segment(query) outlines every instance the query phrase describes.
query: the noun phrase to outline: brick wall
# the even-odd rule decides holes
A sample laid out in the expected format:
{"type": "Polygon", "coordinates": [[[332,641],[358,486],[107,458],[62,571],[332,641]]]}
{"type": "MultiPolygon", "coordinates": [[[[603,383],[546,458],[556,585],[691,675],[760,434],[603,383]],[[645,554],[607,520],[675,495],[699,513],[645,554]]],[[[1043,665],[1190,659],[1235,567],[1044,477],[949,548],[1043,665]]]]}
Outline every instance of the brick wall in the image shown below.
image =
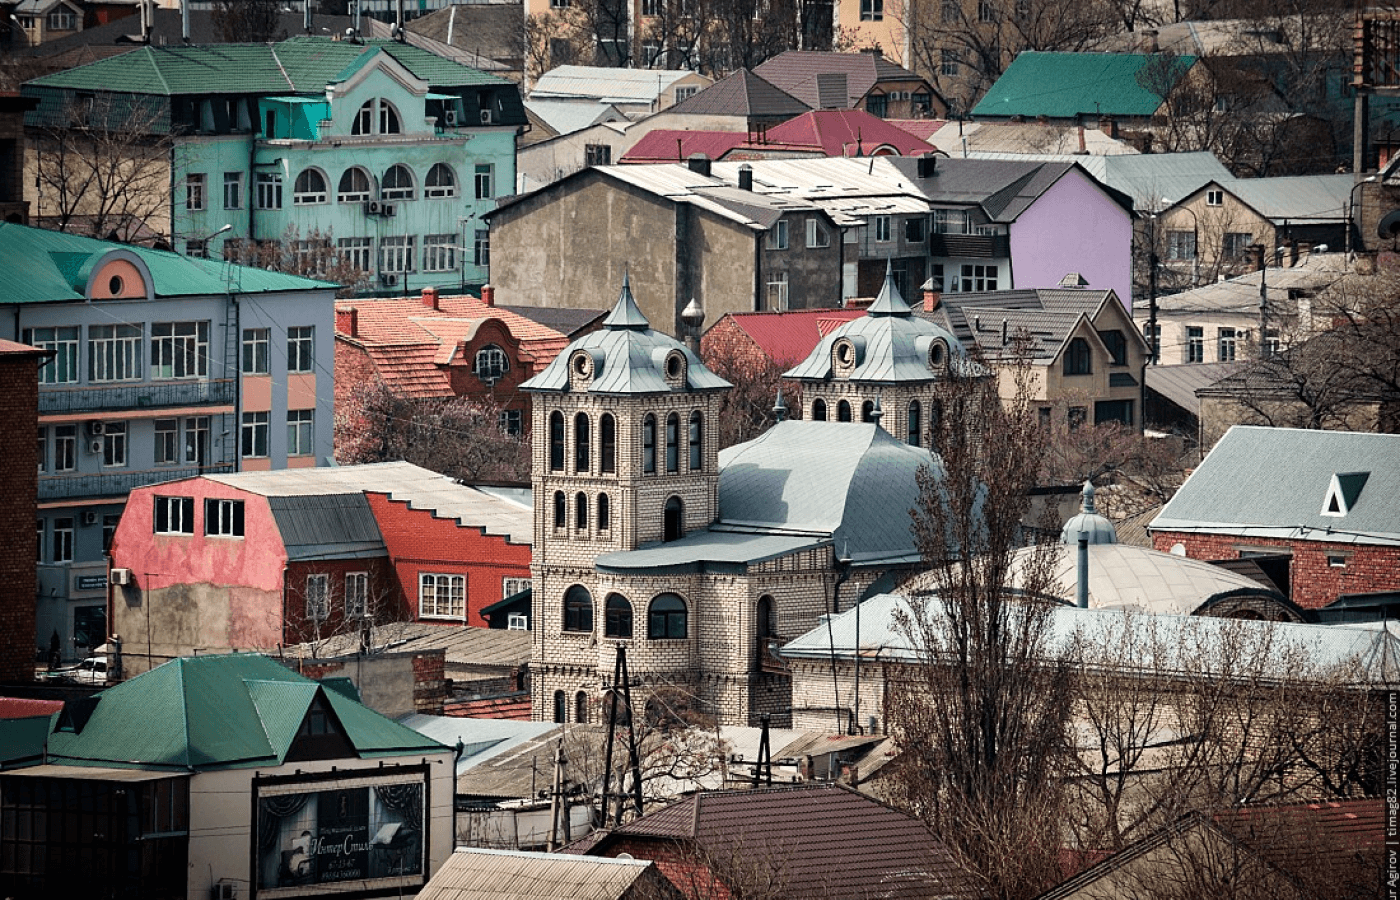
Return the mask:
{"type": "Polygon", "coordinates": [[[6,499],[0,506],[0,556],[0,682],[32,681],[36,647],[35,585],[36,576],[34,525],[36,514],[37,480],[37,451],[33,435],[36,427],[38,388],[35,351],[0,352],[0,382],[6,386],[0,397],[0,415],[6,423],[0,456],[0,495],[6,499]]]}
{"type": "Polygon", "coordinates": [[[347,677],[356,685],[365,704],[390,717],[395,717],[407,711],[404,707],[411,701],[413,712],[442,716],[447,695],[445,672],[445,650],[439,648],[409,653],[379,654],[369,657],[360,656],[321,660],[280,660],[288,667],[311,679],[319,681],[329,677],[347,677]],[[411,698],[400,696],[390,683],[406,668],[411,674],[411,698]]]}
{"type": "Polygon", "coordinates": [[[1316,609],[1329,605],[1342,594],[1400,590],[1400,548],[1370,546],[1348,543],[1298,540],[1286,541],[1228,535],[1159,531],[1152,535],[1154,548],[1167,553],[1177,542],[1183,545],[1189,558],[1204,560],[1238,559],[1246,553],[1271,551],[1291,554],[1290,575],[1291,599],[1303,608],[1316,609]]]}

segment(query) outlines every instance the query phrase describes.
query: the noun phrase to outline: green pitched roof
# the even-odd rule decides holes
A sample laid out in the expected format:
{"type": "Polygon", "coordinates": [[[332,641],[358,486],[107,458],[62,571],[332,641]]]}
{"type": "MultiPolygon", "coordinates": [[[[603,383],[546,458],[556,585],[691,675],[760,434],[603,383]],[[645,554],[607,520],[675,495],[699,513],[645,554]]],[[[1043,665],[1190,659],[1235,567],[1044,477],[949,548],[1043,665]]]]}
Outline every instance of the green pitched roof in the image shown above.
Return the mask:
{"type": "Polygon", "coordinates": [[[92,708],[58,714],[48,738],[48,761],[71,765],[194,770],[282,765],[310,706],[319,695],[331,708],[359,757],[442,751],[444,746],[294,672],[267,657],[254,654],[230,654],[177,659],[105,691],[85,702],[92,708]]]}
{"type": "Polygon", "coordinates": [[[996,118],[1047,116],[1053,118],[1072,118],[1080,114],[1114,116],[1150,116],[1162,105],[1163,97],[1151,88],[1172,87],[1196,62],[1195,56],[1169,57],[1157,54],[1078,53],[1027,51],[1020,53],[972,111],[973,116],[996,118]]]}
{"type": "Polygon", "coordinates": [[[234,292],[243,294],[334,289],[335,284],[214,260],[197,259],[174,253],[8,223],[0,223],[0,303],[34,303],[83,300],[88,277],[99,259],[113,250],[127,250],[141,259],[151,273],[155,297],[201,296],[234,292]]]}
{"type": "Polygon", "coordinates": [[[416,77],[436,87],[507,84],[505,80],[411,45],[390,41],[349,42],[302,36],[271,44],[147,47],[33,80],[30,86],[168,96],[222,94],[323,93],[327,85],[342,80],[376,53],[387,52],[416,77]]]}

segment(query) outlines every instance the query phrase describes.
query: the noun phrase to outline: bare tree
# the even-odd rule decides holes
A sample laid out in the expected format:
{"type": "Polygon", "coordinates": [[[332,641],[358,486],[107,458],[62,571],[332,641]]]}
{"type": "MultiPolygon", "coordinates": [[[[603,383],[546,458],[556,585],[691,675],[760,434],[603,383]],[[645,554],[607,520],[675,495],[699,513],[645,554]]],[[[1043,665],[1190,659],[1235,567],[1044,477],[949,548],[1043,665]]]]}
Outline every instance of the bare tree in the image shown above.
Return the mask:
{"type": "Polygon", "coordinates": [[[212,17],[224,43],[272,42],[287,37],[280,24],[281,10],[285,4],[279,0],[217,0],[212,11],[212,17]]]}
{"type": "Polygon", "coordinates": [[[720,448],[750,440],[767,430],[776,420],[774,409],[780,391],[793,419],[802,408],[801,384],[781,380],[785,367],[770,359],[754,354],[735,354],[719,343],[702,343],[702,358],[707,367],[734,386],[722,399],[718,418],[720,448]]]}
{"type": "Polygon", "coordinates": [[[338,250],[333,231],[313,228],[303,236],[295,225],[289,226],[280,240],[246,241],[225,241],[224,257],[231,262],[335,283],[341,286],[337,296],[350,297],[370,287],[371,273],[355,265],[338,250]]]}

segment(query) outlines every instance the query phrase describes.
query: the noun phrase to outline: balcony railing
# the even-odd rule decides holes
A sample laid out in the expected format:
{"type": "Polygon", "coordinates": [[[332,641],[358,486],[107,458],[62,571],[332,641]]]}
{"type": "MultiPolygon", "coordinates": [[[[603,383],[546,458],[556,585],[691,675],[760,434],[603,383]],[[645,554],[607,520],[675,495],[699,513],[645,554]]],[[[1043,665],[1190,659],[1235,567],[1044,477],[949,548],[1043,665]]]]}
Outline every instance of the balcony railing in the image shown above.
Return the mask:
{"type": "Polygon", "coordinates": [[[64,387],[40,385],[39,396],[39,410],[41,414],[94,412],[136,409],[233,404],[236,398],[236,384],[234,379],[216,379],[212,380],[133,383],[107,386],[64,387]]]}
{"type": "Polygon", "coordinates": [[[1010,256],[1008,235],[981,235],[947,234],[936,233],[930,236],[929,245],[929,254],[934,257],[965,258],[1001,258],[1010,256]]]}
{"type": "Polygon", "coordinates": [[[158,483],[195,477],[204,474],[230,473],[234,468],[232,464],[213,464],[202,467],[168,468],[95,474],[41,476],[38,481],[38,498],[40,502],[57,500],[84,499],[102,497],[124,497],[136,488],[158,483]]]}

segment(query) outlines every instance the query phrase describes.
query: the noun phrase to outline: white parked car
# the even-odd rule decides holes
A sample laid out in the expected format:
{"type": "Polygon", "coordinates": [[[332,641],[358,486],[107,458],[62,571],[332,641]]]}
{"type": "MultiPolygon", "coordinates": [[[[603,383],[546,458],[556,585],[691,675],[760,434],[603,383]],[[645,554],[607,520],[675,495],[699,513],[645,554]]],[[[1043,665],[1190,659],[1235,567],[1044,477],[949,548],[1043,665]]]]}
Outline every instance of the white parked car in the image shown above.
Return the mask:
{"type": "Polygon", "coordinates": [[[81,684],[94,684],[105,685],[108,681],[108,658],[103,656],[85,658],[79,665],[55,671],[54,675],[69,681],[81,684]]]}

